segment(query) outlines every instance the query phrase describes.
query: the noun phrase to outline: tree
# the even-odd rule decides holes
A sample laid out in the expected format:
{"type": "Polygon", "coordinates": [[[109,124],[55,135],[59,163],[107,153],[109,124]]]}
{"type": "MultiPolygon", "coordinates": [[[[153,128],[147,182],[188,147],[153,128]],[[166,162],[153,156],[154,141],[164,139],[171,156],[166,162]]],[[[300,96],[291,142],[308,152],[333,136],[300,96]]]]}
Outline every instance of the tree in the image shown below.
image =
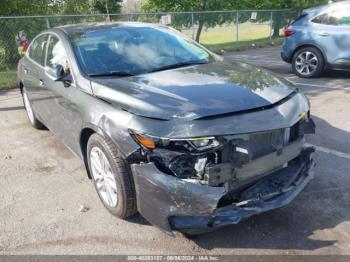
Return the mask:
{"type": "MultiPolygon", "coordinates": [[[[225,10],[230,11],[242,9],[251,9],[255,10],[272,9],[291,9],[291,13],[285,12],[280,13],[274,12],[273,23],[273,36],[279,36],[279,31],[291,18],[291,14],[295,15],[300,10],[308,7],[327,3],[327,0],[242,0],[238,1],[220,0],[170,0],[149,0],[143,7],[143,11],[162,12],[191,12],[214,11],[225,10]]],[[[195,16],[198,26],[195,39],[199,41],[203,26],[211,27],[234,21],[235,17],[234,17],[228,13],[222,13],[210,14],[196,13],[195,16]]],[[[185,26],[190,26],[192,22],[190,15],[175,15],[173,25],[178,27],[185,26]]],[[[271,12],[267,12],[258,15],[258,21],[269,21],[271,12]]],[[[242,13],[239,18],[241,23],[248,21],[250,18],[248,13],[242,13]]]]}
{"type": "Polygon", "coordinates": [[[14,15],[18,16],[22,15],[40,15],[50,13],[49,9],[52,11],[56,11],[51,5],[54,0],[1,0],[0,3],[0,15],[3,16],[7,16],[14,15]]]}
{"type": "MultiPolygon", "coordinates": [[[[237,1],[217,0],[174,0],[170,1],[166,0],[148,0],[146,4],[142,6],[142,9],[147,12],[197,12],[194,16],[195,20],[198,24],[197,32],[195,37],[196,41],[199,41],[201,32],[202,32],[204,25],[211,26],[219,25],[233,19],[226,14],[222,14],[218,13],[216,14],[200,13],[204,11],[223,10],[231,10],[237,5],[237,1]]],[[[183,26],[190,26],[192,23],[192,18],[190,14],[174,16],[173,20],[173,24],[178,27],[183,26]]]]}
{"type": "Polygon", "coordinates": [[[67,14],[78,14],[101,13],[120,13],[123,0],[0,0],[0,15],[4,16],[17,15],[15,16],[34,15],[67,14]]]}
{"type": "MultiPolygon", "coordinates": [[[[120,13],[122,0],[0,0],[0,16],[24,16],[29,15],[33,16],[38,15],[81,14],[90,14],[107,13],[107,7],[109,13],[120,13]]],[[[0,69],[5,69],[10,67],[14,67],[18,57],[17,50],[16,35],[21,31],[25,32],[29,40],[33,39],[38,33],[47,28],[48,24],[52,26],[73,23],[78,23],[92,21],[97,21],[102,18],[90,17],[86,18],[66,17],[52,17],[47,19],[41,18],[36,18],[0,19],[0,69]]]]}
{"type": "MultiPolygon", "coordinates": [[[[320,5],[328,3],[328,0],[245,0],[243,4],[245,9],[250,9],[265,10],[272,9],[276,10],[280,9],[284,10],[288,9],[291,11],[274,11],[272,15],[273,20],[272,28],[273,26],[273,33],[272,37],[279,37],[279,32],[281,28],[290,22],[294,17],[295,19],[297,15],[302,10],[309,7],[320,5]]],[[[271,12],[266,12],[258,16],[258,21],[266,21],[270,20],[271,12]]]]}
{"type": "Polygon", "coordinates": [[[125,0],[122,5],[122,13],[137,13],[141,12],[141,9],[142,5],[145,5],[147,0],[125,0]]]}

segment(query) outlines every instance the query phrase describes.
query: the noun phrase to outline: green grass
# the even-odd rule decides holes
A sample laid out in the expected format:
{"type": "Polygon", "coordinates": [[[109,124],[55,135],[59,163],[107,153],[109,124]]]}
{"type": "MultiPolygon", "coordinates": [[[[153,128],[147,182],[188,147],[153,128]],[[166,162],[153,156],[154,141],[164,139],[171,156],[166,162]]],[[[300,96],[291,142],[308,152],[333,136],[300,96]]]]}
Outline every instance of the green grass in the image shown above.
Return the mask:
{"type": "MultiPolygon", "coordinates": [[[[223,28],[225,29],[217,30],[212,30],[204,31],[201,36],[200,41],[202,44],[206,45],[224,43],[235,41],[236,41],[237,36],[236,35],[236,30],[232,28],[223,28]]],[[[269,37],[269,30],[270,29],[265,26],[261,26],[257,27],[251,27],[241,28],[239,31],[239,41],[246,41],[258,39],[267,38],[269,37]]]]}
{"type": "MultiPolygon", "coordinates": [[[[200,39],[200,43],[202,44],[214,52],[231,51],[238,51],[255,48],[263,47],[271,45],[279,45],[283,43],[283,38],[278,38],[270,40],[270,27],[266,24],[253,24],[248,23],[240,25],[238,37],[239,41],[237,42],[236,28],[232,25],[224,27],[217,27],[202,31],[200,39]]],[[[192,32],[188,30],[183,33],[191,37],[192,32]]]]}
{"type": "Polygon", "coordinates": [[[228,42],[215,44],[204,44],[208,49],[216,53],[219,53],[227,51],[240,51],[249,49],[265,47],[268,46],[281,45],[283,41],[283,37],[272,39],[272,43],[269,38],[265,38],[252,40],[242,41],[237,42],[235,41],[228,42]]]}
{"type": "Polygon", "coordinates": [[[16,71],[3,71],[1,72],[0,73],[0,89],[5,88],[15,88],[16,86],[16,81],[17,75],[16,71]]]}

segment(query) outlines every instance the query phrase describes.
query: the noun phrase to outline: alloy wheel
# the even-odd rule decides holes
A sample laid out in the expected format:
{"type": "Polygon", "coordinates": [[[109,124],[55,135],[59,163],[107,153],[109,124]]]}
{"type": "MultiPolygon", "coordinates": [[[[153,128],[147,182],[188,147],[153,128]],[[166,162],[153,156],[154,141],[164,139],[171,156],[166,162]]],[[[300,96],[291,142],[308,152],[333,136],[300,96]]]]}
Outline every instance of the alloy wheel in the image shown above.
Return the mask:
{"type": "Polygon", "coordinates": [[[110,164],[106,156],[102,150],[98,147],[92,147],[90,154],[90,162],[92,175],[95,182],[96,187],[102,199],[108,207],[115,207],[118,201],[116,181],[110,164]]]}
{"type": "Polygon", "coordinates": [[[29,119],[32,124],[34,123],[34,119],[35,119],[33,111],[31,106],[30,103],[27,93],[24,88],[23,92],[23,96],[24,106],[27,113],[29,119]]]}
{"type": "Polygon", "coordinates": [[[309,51],[305,51],[305,52],[300,53],[297,57],[295,61],[295,68],[301,75],[306,76],[312,75],[317,69],[318,65],[318,61],[317,57],[314,53],[309,51]]]}

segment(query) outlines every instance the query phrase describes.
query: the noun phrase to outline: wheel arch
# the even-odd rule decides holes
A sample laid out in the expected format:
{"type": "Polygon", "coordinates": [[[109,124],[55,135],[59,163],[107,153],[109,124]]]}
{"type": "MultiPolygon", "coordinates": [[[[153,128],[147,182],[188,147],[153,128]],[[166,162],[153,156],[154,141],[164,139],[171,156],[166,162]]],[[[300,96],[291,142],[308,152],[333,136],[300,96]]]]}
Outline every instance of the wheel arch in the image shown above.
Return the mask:
{"type": "Polygon", "coordinates": [[[319,45],[312,43],[304,43],[306,44],[302,44],[295,48],[295,50],[293,52],[292,57],[292,61],[294,56],[299,50],[301,50],[303,48],[310,47],[315,48],[321,52],[319,53],[321,53],[324,60],[324,67],[325,65],[325,68],[328,63],[327,57],[324,51],[319,45]]]}
{"type": "Polygon", "coordinates": [[[86,124],[82,129],[80,133],[79,140],[80,149],[81,155],[82,158],[87,171],[88,178],[91,179],[92,177],[89,170],[88,165],[87,152],[87,148],[88,142],[91,136],[92,135],[96,133],[100,135],[104,138],[113,142],[119,152],[120,153],[125,157],[122,150],[121,151],[120,145],[105,132],[100,128],[99,127],[92,124],[86,124]]]}
{"type": "Polygon", "coordinates": [[[82,129],[80,133],[79,142],[81,153],[82,158],[86,169],[88,178],[91,179],[92,177],[90,173],[90,171],[88,167],[87,152],[87,146],[89,139],[91,136],[92,135],[98,131],[92,127],[86,127],[82,129]]]}

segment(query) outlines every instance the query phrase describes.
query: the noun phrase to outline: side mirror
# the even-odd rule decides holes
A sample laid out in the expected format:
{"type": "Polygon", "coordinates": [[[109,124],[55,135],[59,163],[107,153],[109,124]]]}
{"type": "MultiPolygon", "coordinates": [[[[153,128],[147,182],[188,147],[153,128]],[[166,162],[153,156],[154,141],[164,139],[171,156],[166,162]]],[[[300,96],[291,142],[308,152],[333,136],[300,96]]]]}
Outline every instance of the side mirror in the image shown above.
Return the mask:
{"type": "Polygon", "coordinates": [[[65,88],[66,86],[68,87],[72,81],[73,80],[71,74],[72,73],[66,73],[62,65],[55,65],[57,66],[53,69],[49,67],[46,67],[46,71],[48,75],[49,75],[54,78],[52,79],[55,81],[59,81],[64,82],[65,88]]]}
{"type": "Polygon", "coordinates": [[[62,65],[57,65],[54,70],[54,81],[60,81],[65,77],[65,73],[64,69],[62,65]]]}

